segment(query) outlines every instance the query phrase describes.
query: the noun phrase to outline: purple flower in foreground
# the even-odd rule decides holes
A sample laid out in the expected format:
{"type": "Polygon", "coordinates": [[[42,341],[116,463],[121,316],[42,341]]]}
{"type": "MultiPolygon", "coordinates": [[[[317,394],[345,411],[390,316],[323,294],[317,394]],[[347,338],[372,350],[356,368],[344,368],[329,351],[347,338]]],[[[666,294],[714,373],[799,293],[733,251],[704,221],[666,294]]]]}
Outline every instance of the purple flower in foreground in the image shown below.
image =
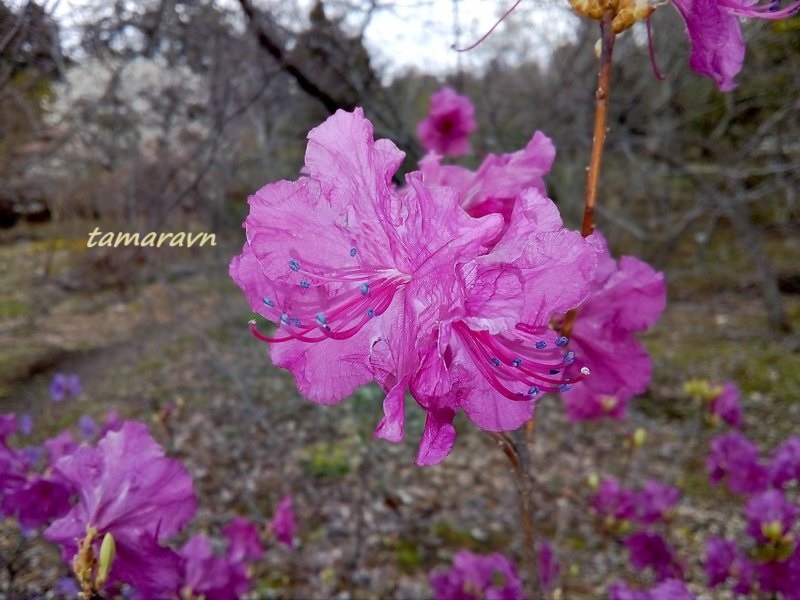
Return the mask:
{"type": "Polygon", "coordinates": [[[783,600],[800,600],[800,547],[797,547],[789,557],[782,560],[776,559],[754,565],[755,574],[760,588],[763,592],[781,593],[783,600]]]}
{"type": "Polygon", "coordinates": [[[454,556],[452,568],[447,572],[429,574],[429,580],[434,592],[434,600],[522,600],[524,596],[523,588],[513,563],[500,553],[481,556],[462,549],[454,556]]]}
{"type": "Polygon", "coordinates": [[[230,560],[234,562],[242,562],[246,560],[252,560],[257,561],[263,558],[263,551],[258,527],[250,521],[242,517],[236,517],[227,524],[223,529],[223,534],[227,540],[228,544],[228,555],[230,560]]]}
{"type": "Polygon", "coordinates": [[[70,375],[59,373],[52,378],[50,389],[50,397],[55,402],[60,402],[70,397],[77,397],[81,395],[82,391],[81,381],[78,375],[70,375]]]}
{"type": "Polygon", "coordinates": [[[788,482],[800,480],[800,437],[794,436],[787,439],[774,453],[772,458],[769,463],[768,468],[772,485],[778,488],[784,488],[788,482]]]}
{"type": "Polygon", "coordinates": [[[553,314],[567,311],[584,299],[596,262],[596,250],[576,233],[565,230],[554,203],[532,188],[518,197],[505,234],[497,238],[505,225],[499,214],[473,219],[460,208],[457,189],[425,186],[419,173],[410,173],[404,190],[397,190],[390,181],[404,155],[388,140],[373,141],[372,125],[358,108],[352,113],[339,111],[310,133],[303,178],[296,182],[283,181],[265,186],[250,198],[250,213],[244,225],[248,242],[230,266],[231,275],[244,292],[253,310],[280,325],[273,338],[255,334],[271,344],[272,362],[293,372],[300,393],[319,403],[334,404],[373,379],[388,393],[376,435],[395,442],[403,439],[406,388],[428,415],[416,462],[425,466],[442,461],[455,442],[454,416],[461,408],[478,427],[494,431],[515,429],[531,418],[538,392],[560,390],[583,377],[580,361],[566,360],[562,347],[567,341],[547,328],[553,314]]]}
{"type": "Polygon", "coordinates": [[[744,511],[747,522],[746,532],[757,541],[761,543],[770,542],[776,542],[784,538],[791,530],[799,509],[793,504],[785,499],[782,493],[777,490],[769,490],[749,498],[744,511]]]}
{"type": "Polygon", "coordinates": [[[289,547],[293,547],[296,524],[292,504],[292,497],[288,495],[281,500],[276,508],[273,518],[270,524],[270,529],[279,541],[289,547]]]}
{"type": "Polygon", "coordinates": [[[626,537],[624,542],[629,551],[631,565],[639,571],[651,567],[659,580],[671,578],[681,578],[683,570],[673,550],[658,533],[636,532],[626,537]]]}
{"type": "Polygon", "coordinates": [[[468,98],[455,92],[452,88],[445,86],[431,96],[430,108],[427,117],[417,125],[417,133],[425,150],[443,155],[458,156],[463,155],[469,152],[469,134],[477,128],[474,116],[474,106],[468,98]]]}
{"type": "Polygon", "coordinates": [[[420,161],[419,168],[426,186],[437,185],[453,187],[459,191],[461,207],[474,217],[478,218],[494,213],[502,214],[505,222],[509,223],[516,199],[527,189],[534,188],[545,197],[547,193],[543,177],[551,170],[556,151],[553,141],[541,132],[537,131],[524,149],[511,153],[499,155],[488,154],[476,171],[454,165],[441,165],[441,157],[434,154],[428,154],[420,161]]]}
{"type": "Polygon", "coordinates": [[[600,250],[597,270],[588,298],[578,307],[571,333],[571,349],[577,352],[591,372],[591,377],[580,383],[568,394],[562,396],[569,419],[575,421],[609,416],[617,418],[624,417],[626,404],[635,395],[645,391],[651,380],[652,366],[650,356],[634,335],[651,327],[663,312],[666,301],[666,291],[663,275],[636,258],[624,256],[618,261],[614,260],[601,233],[596,231],[590,238],[600,250]]]}
{"type": "Polygon", "coordinates": [[[250,582],[248,577],[246,564],[240,561],[232,560],[230,556],[216,555],[213,550],[211,542],[206,536],[196,535],[191,537],[179,551],[180,556],[184,559],[184,577],[181,589],[185,592],[190,593],[192,597],[201,597],[207,600],[235,600],[250,590],[250,582]]]}
{"type": "Polygon", "coordinates": [[[760,463],[760,453],[758,447],[748,440],[745,436],[738,432],[734,431],[713,438],[710,444],[711,454],[707,457],[706,462],[711,482],[717,483],[725,478],[730,490],[735,493],[743,495],[751,495],[765,490],[768,486],[768,474],[766,468],[760,463]]]}
{"type": "Polygon", "coordinates": [[[180,578],[181,558],[159,543],[180,531],[193,516],[196,506],[191,477],[179,462],[165,457],[162,449],[151,437],[145,424],[125,421],[119,431],[110,431],[93,447],[83,444],[74,453],[60,457],[54,467],[54,472],[78,490],[78,501],[66,516],[54,522],[43,534],[46,538],[62,546],[63,559],[70,562],[77,551],[77,542],[89,536],[96,556],[105,533],[112,533],[116,546],[116,555],[111,566],[109,581],[128,583],[145,596],[155,598],[167,596],[177,591],[180,578]]]}
{"type": "Polygon", "coordinates": [[[763,2],[759,0],[672,0],[684,20],[691,45],[690,67],[696,72],[709,77],[715,81],[720,91],[729,91],[737,87],[734,79],[741,69],[745,54],[745,45],[739,21],[739,17],[775,20],[788,18],[797,13],[800,8],[800,1],[792,0],[781,10],[780,0],[763,2]]]}
{"type": "Polygon", "coordinates": [[[733,382],[726,382],[722,387],[721,393],[712,401],[709,407],[711,414],[720,419],[732,427],[740,429],[743,425],[743,412],[740,401],[740,393],[738,388],[733,382]]]}

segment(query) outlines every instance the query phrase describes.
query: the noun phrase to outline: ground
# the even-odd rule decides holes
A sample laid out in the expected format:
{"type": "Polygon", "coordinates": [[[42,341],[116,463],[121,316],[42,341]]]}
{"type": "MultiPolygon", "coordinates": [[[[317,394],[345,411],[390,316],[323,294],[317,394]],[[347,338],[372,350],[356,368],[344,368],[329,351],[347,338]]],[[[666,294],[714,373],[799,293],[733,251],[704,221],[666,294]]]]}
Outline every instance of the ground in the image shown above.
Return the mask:
{"type": "MultiPolygon", "coordinates": [[[[82,413],[101,419],[113,408],[124,417],[146,421],[171,455],[182,460],[194,477],[200,508],[188,531],[217,535],[229,518],[239,514],[266,524],[282,495],[292,494],[299,524],[298,543],[292,551],[271,541],[265,561],[254,569],[254,598],[428,598],[427,571],[445,567],[459,547],[481,552],[500,551],[519,561],[521,545],[517,497],[508,462],[492,438],[462,418],[457,423],[459,434],[453,454],[438,467],[420,468],[412,464],[424,417],[409,397],[406,442],[395,446],[370,436],[381,415],[381,391],[369,385],[338,406],[320,407],[299,397],[290,374],[271,365],[266,347],[251,336],[245,324],[251,316],[243,296],[227,276],[227,263],[242,243],[238,230],[224,234],[218,247],[159,249],[144,255],[85,248],[92,222],[16,226],[0,236],[0,411],[33,414],[35,419],[34,443],[75,424],[82,413]],[[48,398],[48,384],[56,372],[78,373],[85,389],[81,399],[54,403],[48,398]]],[[[670,298],[664,318],[643,338],[655,359],[655,377],[648,393],[634,403],[626,422],[568,425],[555,397],[541,402],[531,448],[535,470],[534,497],[538,534],[551,540],[563,565],[560,597],[579,600],[604,597],[604,587],[621,576],[637,582],[619,542],[606,533],[587,508],[590,473],[612,473],[636,484],[655,477],[678,485],[684,495],[668,532],[698,584],[703,544],[710,532],[734,534],[741,528],[738,500],[706,480],[703,461],[712,430],[681,387],[692,376],[735,381],[742,387],[748,435],[769,450],[794,431],[800,419],[800,345],[796,336],[770,334],[744,259],[724,239],[704,253],[685,252],[666,267],[670,298]],[[623,440],[638,426],[648,430],[646,446],[629,457],[623,440]]],[[[55,597],[54,582],[68,572],[53,549],[35,539],[22,541],[10,521],[0,528],[0,544],[6,557],[14,556],[14,579],[0,575],[0,597],[55,597]]],[[[798,251],[792,240],[775,239],[773,254],[789,268],[798,251]]],[[[800,298],[784,296],[795,329],[800,328],[800,298]]]]}

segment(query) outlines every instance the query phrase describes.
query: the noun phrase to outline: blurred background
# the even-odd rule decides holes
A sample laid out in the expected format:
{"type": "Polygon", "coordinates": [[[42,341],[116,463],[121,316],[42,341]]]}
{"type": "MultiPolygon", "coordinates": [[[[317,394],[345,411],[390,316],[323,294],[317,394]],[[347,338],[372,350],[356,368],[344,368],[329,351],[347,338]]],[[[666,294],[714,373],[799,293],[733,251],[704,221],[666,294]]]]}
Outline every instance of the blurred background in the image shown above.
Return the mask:
{"type": "MultiPolygon", "coordinates": [[[[547,186],[568,224],[579,225],[594,112],[596,24],[577,20],[562,1],[523,2],[483,44],[465,54],[452,51],[483,35],[512,2],[481,0],[326,0],[289,2],[258,0],[56,0],[32,2],[0,0],[0,406],[3,412],[34,413],[40,439],[73,424],[82,413],[100,418],[113,407],[126,417],[151,420],[170,450],[191,465],[202,507],[198,527],[210,528],[225,515],[240,513],[264,520],[283,493],[295,493],[303,545],[294,555],[277,555],[263,570],[260,590],[300,597],[425,596],[425,572],[460,547],[516,552],[515,494],[505,469],[485,469],[504,457],[486,456],[491,443],[463,422],[455,452],[442,467],[422,471],[412,465],[422,417],[413,412],[406,443],[397,447],[369,439],[382,411],[380,391],[368,386],[340,407],[318,407],[299,398],[290,376],[271,367],[265,348],[249,336],[247,302],[227,276],[227,262],[241,249],[247,196],[270,180],[299,177],[307,132],[337,109],[363,106],[379,137],[388,137],[408,154],[402,171],[412,171],[423,153],[413,130],[426,113],[430,94],[446,83],[473,99],[479,126],[463,164],[475,168],[486,154],[521,150],[537,129],[554,139],[558,153],[547,186]],[[88,236],[96,227],[105,232],[214,232],[218,245],[188,248],[87,247],[88,236]],[[46,389],[56,372],[79,373],[85,390],[79,402],[53,405],[46,389]]],[[[800,19],[744,24],[749,49],[737,90],[726,95],[688,69],[689,49],[677,11],[664,5],[652,17],[653,60],[643,24],[617,40],[598,222],[616,254],[636,254],[667,274],[668,313],[645,339],[657,362],[652,390],[633,405],[632,423],[655,428],[654,455],[633,469],[674,469],[670,453],[685,446],[695,420],[681,384],[690,377],[734,380],[741,386],[755,437],[770,447],[792,430],[800,416],[800,244],[800,19]]],[[[594,537],[547,499],[554,489],[577,484],[559,480],[566,459],[581,473],[598,468],[630,425],[565,427],[557,402],[546,402],[537,447],[543,482],[540,515],[555,540],[570,538],[570,560],[587,566],[573,578],[570,598],[593,597],[617,566],[598,560],[594,537]]],[[[53,553],[37,550],[27,560],[28,590],[45,589],[63,570],[53,553]]],[[[688,458],[684,491],[700,509],[721,502],[702,477],[702,457],[688,458]]],[[[699,529],[711,517],[688,515],[699,529]]]]}

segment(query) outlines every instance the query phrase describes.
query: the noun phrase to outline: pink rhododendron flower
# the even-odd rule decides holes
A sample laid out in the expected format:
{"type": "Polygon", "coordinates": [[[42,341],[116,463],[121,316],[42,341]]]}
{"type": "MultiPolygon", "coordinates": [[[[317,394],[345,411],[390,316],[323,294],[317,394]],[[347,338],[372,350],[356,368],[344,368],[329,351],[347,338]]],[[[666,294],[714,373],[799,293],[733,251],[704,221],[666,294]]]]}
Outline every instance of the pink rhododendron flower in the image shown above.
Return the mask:
{"type": "Polygon", "coordinates": [[[483,599],[506,600],[521,600],[525,597],[521,581],[512,562],[500,553],[481,556],[462,549],[454,556],[452,569],[442,573],[430,573],[429,580],[434,592],[434,600],[479,600],[483,599]]]}
{"type": "Polygon", "coordinates": [[[546,197],[546,188],[543,178],[551,169],[556,151],[552,140],[538,130],[524,149],[511,153],[500,155],[488,154],[475,173],[467,168],[454,165],[441,165],[441,157],[434,154],[428,154],[420,161],[419,168],[425,184],[454,187],[459,191],[461,207],[472,216],[477,218],[494,213],[502,214],[506,224],[510,219],[514,204],[518,196],[532,187],[546,197]]]}
{"type": "Polygon", "coordinates": [[[650,568],[654,571],[659,581],[671,578],[682,578],[683,570],[674,551],[659,533],[648,532],[637,532],[627,536],[623,542],[629,551],[630,564],[639,571],[650,568]]]}
{"type": "Polygon", "coordinates": [[[690,67],[696,72],[709,77],[715,81],[720,91],[729,91],[737,87],[734,79],[741,69],[745,54],[745,45],[739,21],[740,17],[776,20],[790,17],[800,9],[800,0],[791,0],[783,10],[778,2],[755,0],[672,0],[684,20],[691,45],[690,67]]]}
{"type": "Polygon", "coordinates": [[[735,562],[740,556],[738,550],[733,542],[717,537],[710,537],[706,543],[706,557],[704,565],[709,580],[708,585],[712,588],[717,587],[729,578],[735,562]]]}
{"type": "Polygon", "coordinates": [[[720,395],[712,401],[709,407],[711,414],[720,419],[732,427],[740,428],[744,425],[743,412],[740,401],[740,393],[738,388],[733,382],[726,382],[722,387],[720,395]]]}
{"type": "Polygon", "coordinates": [[[540,586],[546,591],[551,590],[555,585],[561,570],[561,566],[557,559],[550,543],[546,540],[540,540],[538,547],[538,571],[540,586]]]}
{"type": "Polygon", "coordinates": [[[191,537],[179,551],[180,556],[184,559],[184,579],[181,587],[182,591],[191,597],[201,597],[207,600],[236,600],[251,590],[250,581],[247,572],[247,565],[239,560],[234,560],[230,554],[224,555],[215,554],[210,540],[205,535],[196,535],[191,537]]]}
{"type": "Polygon", "coordinates": [[[600,249],[597,270],[589,296],[578,308],[572,328],[570,348],[578,353],[592,373],[591,377],[580,383],[568,394],[562,396],[569,419],[574,421],[607,417],[623,418],[628,401],[635,395],[645,391],[651,380],[652,368],[651,359],[642,344],[636,339],[635,334],[651,327],[663,312],[666,301],[666,291],[663,275],[635,257],[624,256],[618,261],[613,260],[603,235],[596,231],[589,237],[600,249]]]}
{"type": "Polygon", "coordinates": [[[744,495],[754,494],[765,490],[768,486],[768,473],[766,467],[760,462],[760,452],[757,446],[751,442],[739,432],[734,431],[715,437],[710,444],[711,453],[706,460],[710,481],[715,484],[724,479],[732,492],[744,495]]]}
{"type": "Polygon", "coordinates": [[[768,466],[772,485],[778,488],[783,488],[792,481],[800,481],[800,437],[796,436],[792,436],[785,441],[775,452],[768,466]]]}
{"type": "Polygon", "coordinates": [[[577,234],[566,230],[553,203],[532,188],[519,195],[505,233],[498,239],[504,222],[498,214],[473,219],[460,208],[458,190],[448,187],[427,187],[418,172],[407,175],[407,187],[398,191],[390,182],[404,155],[388,140],[373,141],[371,125],[359,108],[354,113],[338,112],[310,133],[304,177],[296,182],[283,181],[265,186],[250,198],[250,214],[244,224],[248,240],[241,255],[234,258],[229,269],[255,311],[280,325],[274,337],[257,336],[270,343],[273,363],[291,370],[301,393],[313,401],[332,405],[374,378],[387,393],[383,418],[375,434],[393,442],[403,439],[405,395],[407,388],[428,415],[416,463],[424,465],[439,462],[448,454],[456,438],[452,420],[460,408],[481,428],[496,431],[516,428],[531,417],[538,392],[562,390],[583,377],[579,364],[560,349],[568,342],[547,328],[553,314],[568,311],[584,298],[595,269],[595,249],[577,234]]]}
{"type": "Polygon", "coordinates": [[[270,529],[279,541],[288,547],[292,547],[294,542],[294,536],[296,529],[296,523],[294,513],[292,507],[292,497],[288,495],[281,500],[276,508],[273,518],[270,524],[270,529]]]}
{"type": "Polygon", "coordinates": [[[746,532],[759,543],[774,542],[779,540],[788,534],[791,530],[798,512],[798,507],[784,497],[783,493],[775,489],[766,491],[749,498],[744,511],[747,522],[746,532]]]}
{"type": "Polygon", "coordinates": [[[591,499],[591,504],[594,509],[600,516],[607,517],[612,517],[618,520],[631,520],[635,518],[636,514],[636,496],[634,492],[622,487],[616,479],[612,477],[604,477],[600,482],[597,489],[591,499]]]}
{"type": "Polygon", "coordinates": [[[235,562],[241,562],[247,560],[252,560],[257,561],[262,559],[264,554],[261,542],[258,526],[243,517],[236,517],[229,522],[223,529],[223,533],[228,543],[228,553],[229,559],[235,562]]]}
{"type": "Polygon", "coordinates": [[[635,494],[636,510],[636,520],[643,524],[651,524],[665,519],[669,511],[673,508],[680,498],[680,491],[675,487],[663,484],[657,481],[647,481],[644,485],[642,489],[635,494]]]}
{"type": "Polygon", "coordinates": [[[677,579],[668,579],[658,584],[649,590],[640,590],[629,588],[625,582],[618,582],[612,585],[609,589],[609,600],[695,600],[696,598],[681,580],[677,579]]]}
{"type": "Polygon", "coordinates": [[[166,458],[161,447],[152,439],[145,425],[134,422],[124,422],[118,431],[110,431],[93,447],[83,444],[72,454],[61,456],[54,466],[54,472],[78,490],[78,500],[67,515],[53,523],[43,534],[46,538],[61,545],[64,561],[71,561],[77,550],[77,543],[87,536],[88,528],[96,529],[95,556],[105,533],[112,533],[116,544],[116,555],[111,566],[109,582],[127,582],[146,597],[155,598],[167,597],[178,590],[181,567],[181,557],[160,543],[181,530],[195,513],[196,505],[191,478],[179,461],[166,458]]]}
{"type": "Polygon", "coordinates": [[[435,152],[441,155],[458,156],[463,155],[469,152],[469,134],[477,128],[474,116],[474,106],[468,98],[459,94],[450,87],[445,86],[431,96],[431,101],[428,115],[417,127],[417,133],[425,150],[429,152],[435,152]]]}

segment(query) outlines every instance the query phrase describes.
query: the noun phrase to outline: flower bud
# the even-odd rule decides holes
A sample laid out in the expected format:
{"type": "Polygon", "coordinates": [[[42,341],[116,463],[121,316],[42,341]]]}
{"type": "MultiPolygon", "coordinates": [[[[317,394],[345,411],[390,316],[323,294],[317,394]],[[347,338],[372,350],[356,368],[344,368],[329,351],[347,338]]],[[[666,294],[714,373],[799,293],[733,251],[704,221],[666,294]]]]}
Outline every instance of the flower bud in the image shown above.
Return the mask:
{"type": "Polygon", "coordinates": [[[633,442],[633,448],[640,448],[646,443],[647,437],[647,432],[644,428],[640,427],[634,431],[632,438],[633,442]]]}
{"type": "Polygon", "coordinates": [[[589,487],[592,491],[596,491],[598,489],[600,481],[599,475],[596,473],[591,473],[587,479],[587,483],[589,487]]]}
{"type": "Polygon", "coordinates": [[[109,531],[105,535],[101,544],[97,573],[95,579],[95,588],[99,590],[102,589],[108,578],[112,563],[116,555],[116,548],[113,536],[109,531]]]}

